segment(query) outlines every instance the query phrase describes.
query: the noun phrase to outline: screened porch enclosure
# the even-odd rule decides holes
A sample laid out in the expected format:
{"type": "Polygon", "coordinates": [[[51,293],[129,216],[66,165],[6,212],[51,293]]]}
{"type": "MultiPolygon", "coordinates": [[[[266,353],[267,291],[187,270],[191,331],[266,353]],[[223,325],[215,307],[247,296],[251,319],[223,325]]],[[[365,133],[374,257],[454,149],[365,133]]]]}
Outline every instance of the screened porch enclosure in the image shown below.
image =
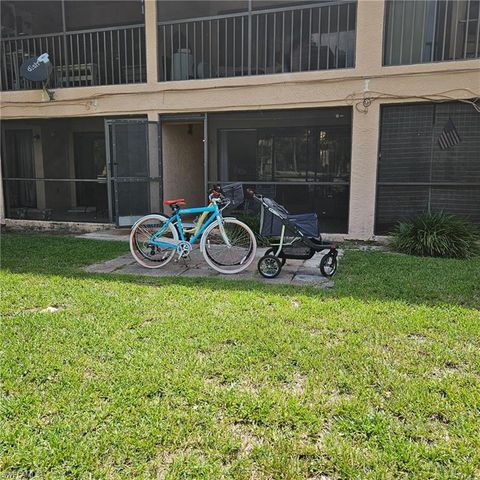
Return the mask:
{"type": "Polygon", "coordinates": [[[161,211],[162,185],[162,174],[159,153],[159,140],[158,123],[139,118],[106,119],[102,118],[74,119],[61,119],[18,121],[7,121],[2,123],[2,174],[5,205],[7,218],[27,220],[112,223],[122,226],[130,225],[138,218],[149,212],[161,211]]]}
{"type": "Polygon", "coordinates": [[[159,81],[216,78],[346,68],[352,68],[355,64],[356,1],[326,1],[322,2],[302,1],[208,1],[180,2],[159,0],[157,4],[158,14],[158,29],[159,81]]]}
{"type": "Polygon", "coordinates": [[[109,216],[104,126],[102,119],[76,120],[59,120],[20,122],[4,122],[2,134],[2,173],[7,217],[28,220],[49,220],[89,222],[108,222],[109,216]]]}
{"type": "Polygon", "coordinates": [[[83,1],[79,0],[49,0],[41,1],[5,0],[1,3],[1,28],[0,53],[1,57],[0,86],[2,91],[43,88],[41,82],[31,82],[20,76],[20,67],[25,60],[43,53],[48,53],[53,68],[48,84],[50,88],[78,87],[87,86],[138,83],[146,82],[145,29],[143,3],[138,0],[83,1]]]}
{"type": "Polygon", "coordinates": [[[480,57],[480,0],[386,0],[385,5],[384,40],[384,65],[401,65],[456,60],[466,60],[480,57]]]}
{"type": "MultiPolygon", "coordinates": [[[[348,229],[351,153],[351,108],[326,109],[281,111],[277,112],[214,114],[209,115],[209,184],[219,183],[242,182],[245,187],[251,187],[259,193],[272,198],[286,207],[292,213],[316,212],[320,220],[320,231],[331,233],[347,233],[348,229]]],[[[256,208],[253,203],[245,206],[246,211],[256,208]]]]}
{"type": "Polygon", "coordinates": [[[397,222],[407,219],[424,212],[444,212],[464,217],[476,224],[480,224],[480,115],[471,105],[458,102],[436,104],[398,105],[383,106],[381,114],[380,154],[378,167],[376,217],[375,234],[388,234],[397,222]],[[442,149],[439,140],[451,120],[460,141],[446,149],[442,149]]]}

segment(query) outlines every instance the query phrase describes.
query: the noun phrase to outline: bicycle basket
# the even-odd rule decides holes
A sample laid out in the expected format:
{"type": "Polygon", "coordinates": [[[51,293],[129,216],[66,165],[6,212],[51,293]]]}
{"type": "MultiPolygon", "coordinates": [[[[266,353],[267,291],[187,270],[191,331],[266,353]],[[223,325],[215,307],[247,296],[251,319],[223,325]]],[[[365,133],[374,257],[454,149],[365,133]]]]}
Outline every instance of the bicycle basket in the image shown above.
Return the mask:
{"type": "Polygon", "coordinates": [[[241,204],[244,200],[244,192],[242,183],[231,183],[233,184],[224,185],[222,188],[223,195],[231,201],[230,207],[236,207],[241,204]]]}

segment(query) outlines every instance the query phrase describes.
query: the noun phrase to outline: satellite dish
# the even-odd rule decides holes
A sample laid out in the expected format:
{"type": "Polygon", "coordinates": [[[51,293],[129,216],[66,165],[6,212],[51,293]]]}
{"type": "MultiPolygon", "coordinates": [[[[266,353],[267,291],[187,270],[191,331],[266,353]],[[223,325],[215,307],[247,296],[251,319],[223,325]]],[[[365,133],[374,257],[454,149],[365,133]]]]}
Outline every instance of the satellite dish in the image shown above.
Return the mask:
{"type": "Polygon", "coordinates": [[[20,70],[21,75],[28,80],[37,82],[42,81],[42,82],[47,80],[52,70],[52,66],[49,60],[49,57],[47,53],[44,53],[38,57],[33,57],[27,60],[21,65],[20,70]]]}

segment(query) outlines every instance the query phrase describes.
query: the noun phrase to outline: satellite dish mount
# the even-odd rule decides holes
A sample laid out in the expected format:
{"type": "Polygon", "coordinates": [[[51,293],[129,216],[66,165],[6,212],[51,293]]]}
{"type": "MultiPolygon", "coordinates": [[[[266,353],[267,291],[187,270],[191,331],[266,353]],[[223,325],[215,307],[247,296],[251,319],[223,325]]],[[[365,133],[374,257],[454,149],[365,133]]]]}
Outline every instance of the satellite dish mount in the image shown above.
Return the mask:
{"type": "Polygon", "coordinates": [[[53,101],[55,92],[48,89],[48,81],[52,70],[52,66],[50,62],[48,53],[44,53],[39,56],[30,58],[23,63],[20,68],[20,74],[29,81],[37,82],[41,81],[42,83],[43,91],[47,94],[50,101],[53,101]]]}

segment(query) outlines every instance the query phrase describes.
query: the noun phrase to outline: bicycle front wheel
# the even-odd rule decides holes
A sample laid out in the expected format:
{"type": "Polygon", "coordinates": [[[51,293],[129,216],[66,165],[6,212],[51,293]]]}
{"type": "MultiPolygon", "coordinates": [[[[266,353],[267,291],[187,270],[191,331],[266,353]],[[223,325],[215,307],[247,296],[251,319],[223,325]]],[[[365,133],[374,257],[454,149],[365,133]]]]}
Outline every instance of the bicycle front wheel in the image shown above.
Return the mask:
{"type": "Polygon", "coordinates": [[[169,218],[162,215],[152,214],[144,217],[137,221],[132,228],[130,236],[130,251],[135,260],[141,265],[147,268],[159,268],[167,264],[174,256],[176,249],[172,248],[157,246],[152,243],[152,239],[158,232],[158,236],[166,242],[171,241],[174,243],[178,240],[178,233],[175,227],[171,224],[167,224],[169,218]]]}
{"type": "Polygon", "coordinates": [[[202,235],[200,247],[207,264],[217,271],[224,274],[233,274],[238,273],[249,267],[255,256],[257,246],[255,237],[251,229],[245,224],[234,218],[225,218],[221,224],[217,220],[209,226],[202,235]]]}

